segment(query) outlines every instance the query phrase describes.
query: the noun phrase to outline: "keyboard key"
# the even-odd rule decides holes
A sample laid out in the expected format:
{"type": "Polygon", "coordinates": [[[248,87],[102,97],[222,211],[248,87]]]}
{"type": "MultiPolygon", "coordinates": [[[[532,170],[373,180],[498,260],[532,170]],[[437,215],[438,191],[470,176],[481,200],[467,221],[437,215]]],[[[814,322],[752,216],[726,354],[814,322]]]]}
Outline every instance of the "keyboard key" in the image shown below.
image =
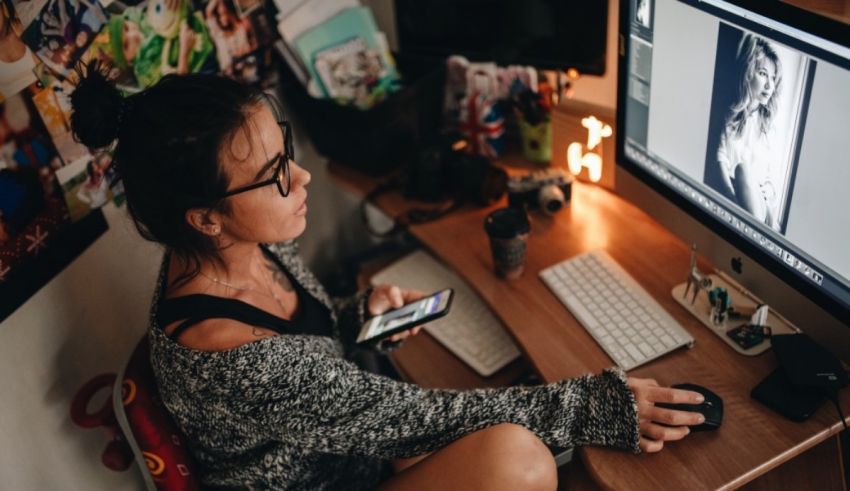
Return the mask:
{"type": "Polygon", "coordinates": [[[625,346],[626,351],[637,361],[640,361],[644,359],[644,357],[642,353],[633,345],[629,344],[625,346]]]}

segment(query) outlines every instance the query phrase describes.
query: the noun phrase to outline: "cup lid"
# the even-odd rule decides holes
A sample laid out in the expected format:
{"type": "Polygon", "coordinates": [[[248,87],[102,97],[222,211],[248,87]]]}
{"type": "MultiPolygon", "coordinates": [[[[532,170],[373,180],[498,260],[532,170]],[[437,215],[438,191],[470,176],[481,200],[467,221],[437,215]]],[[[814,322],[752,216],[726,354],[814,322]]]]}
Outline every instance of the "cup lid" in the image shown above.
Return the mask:
{"type": "Polygon", "coordinates": [[[486,217],[484,225],[485,230],[491,238],[500,238],[509,239],[529,232],[530,228],[528,217],[525,211],[521,209],[513,207],[505,207],[493,211],[486,217]]]}

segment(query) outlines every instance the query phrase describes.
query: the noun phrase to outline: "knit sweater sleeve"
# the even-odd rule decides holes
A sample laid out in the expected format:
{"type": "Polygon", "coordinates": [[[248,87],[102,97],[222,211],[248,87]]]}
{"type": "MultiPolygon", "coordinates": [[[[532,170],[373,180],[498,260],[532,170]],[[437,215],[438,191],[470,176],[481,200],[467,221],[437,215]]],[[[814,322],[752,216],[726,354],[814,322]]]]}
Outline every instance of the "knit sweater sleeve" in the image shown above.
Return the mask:
{"type": "Polygon", "coordinates": [[[371,287],[348,297],[332,297],[333,306],[337,316],[337,322],[338,336],[347,349],[353,346],[360,329],[369,317],[368,310],[368,298],[371,292],[371,287]]]}
{"type": "Polygon", "coordinates": [[[327,354],[314,352],[292,357],[278,380],[263,389],[253,410],[254,419],[271,433],[271,438],[296,442],[306,451],[345,455],[356,455],[388,459],[410,457],[435,450],[471,432],[500,423],[512,423],[524,426],[550,445],[559,446],[603,445],[638,451],[638,425],[636,401],[621,371],[609,369],[598,375],[588,375],[543,386],[466,390],[426,389],[363,371],[348,361],[327,354]]]}

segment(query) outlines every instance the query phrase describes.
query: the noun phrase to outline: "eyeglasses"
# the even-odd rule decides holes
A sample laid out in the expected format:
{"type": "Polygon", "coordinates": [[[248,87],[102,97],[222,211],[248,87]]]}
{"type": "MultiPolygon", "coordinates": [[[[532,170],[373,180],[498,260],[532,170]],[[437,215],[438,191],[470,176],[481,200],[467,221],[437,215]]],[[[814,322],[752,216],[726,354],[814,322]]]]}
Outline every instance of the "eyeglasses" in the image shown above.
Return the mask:
{"type": "Polygon", "coordinates": [[[291,183],[291,175],[289,161],[295,158],[294,151],[291,126],[288,121],[278,122],[282,129],[284,136],[284,153],[278,157],[278,159],[274,176],[269,179],[237,188],[226,192],[220,199],[224,199],[235,195],[269,185],[275,184],[282,197],[287,197],[290,191],[291,183]]]}

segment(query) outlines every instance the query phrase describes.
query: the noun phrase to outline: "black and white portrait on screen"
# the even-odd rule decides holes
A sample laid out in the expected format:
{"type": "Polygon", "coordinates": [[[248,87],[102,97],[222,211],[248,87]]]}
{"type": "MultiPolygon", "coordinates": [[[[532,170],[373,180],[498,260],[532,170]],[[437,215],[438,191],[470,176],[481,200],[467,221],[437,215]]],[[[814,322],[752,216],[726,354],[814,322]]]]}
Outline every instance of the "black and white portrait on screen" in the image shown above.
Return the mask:
{"type": "Polygon", "coordinates": [[[650,20],[651,0],[638,0],[637,5],[635,11],[635,21],[647,28],[650,28],[650,20]]]}
{"type": "Polygon", "coordinates": [[[719,193],[750,214],[758,221],[780,233],[784,233],[798,155],[798,143],[803,131],[803,119],[814,62],[795,51],[764,37],[721,23],[719,28],[704,181],[719,193]]]}

